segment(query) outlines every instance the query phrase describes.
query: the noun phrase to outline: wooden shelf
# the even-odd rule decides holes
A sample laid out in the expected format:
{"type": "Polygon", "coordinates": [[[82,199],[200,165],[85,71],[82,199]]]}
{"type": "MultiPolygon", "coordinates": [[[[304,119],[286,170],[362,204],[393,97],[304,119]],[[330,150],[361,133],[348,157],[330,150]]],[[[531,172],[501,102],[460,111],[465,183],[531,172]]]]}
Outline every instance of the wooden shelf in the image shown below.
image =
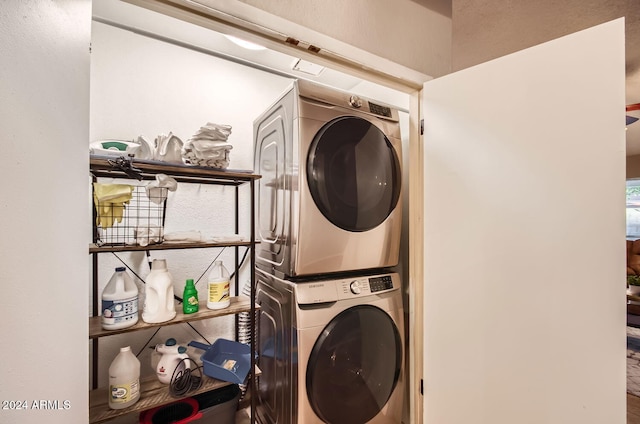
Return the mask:
{"type": "MultiPolygon", "coordinates": [[[[211,310],[206,307],[206,301],[200,301],[199,311],[193,314],[183,314],[181,308],[176,307],[177,313],[175,319],[165,322],[152,324],[143,322],[141,318],[142,311],[140,309],[139,320],[135,325],[127,328],[115,330],[103,330],[100,316],[89,317],[89,338],[96,338],[118,334],[132,332],[148,328],[152,328],[213,318],[228,315],[251,311],[251,302],[249,298],[245,296],[239,296],[230,298],[231,303],[229,307],[217,310],[211,310]]],[[[258,307],[256,304],[255,308],[257,311],[258,307]]]]}
{"type": "Polygon", "coordinates": [[[130,407],[118,410],[110,409],[108,405],[108,388],[102,388],[94,390],[89,393],[89,423],[99,423],[124,415],[132,413],[139,412],[176,401],[180,399],[223,387],[232,384],[203,376],[203,385],[199,389],[189,392],[186,396],[178,397],[174,397],[170,394],[168,385],[160,383],[157,378],[154,376],[141,381],[141,395],[139,400],[130,407]]]}
{"type": "Polygon", "coordinates": [[[153,244],[145,246],[133,245],[109,246],[108,245],[100,246],[93,244],[89,244],[89,253],[123,252],[128,251],[166,250],[192,249],[201,248],[217,248],[242,246],[249,247],[253,244],[248,241],[238,241],[236,242],[196,243],[167,243],[153,244]]]}
{"type": "MultiPolygon", "coordinates": [[[[238,185],[259,179],[261,176],[253,173],[251,170],[224,170],[215,168],[175,164],[163,162],[146,160],[132,159],[131,164],[135,169],[139,170],[140,177],[145,180],[154,179],[156,175],[161,173],[169,175],[179,182],[198,183],[205,184],[238,185]]],[[[109,161],[117,160],[118,156],[90,155],[90,169],[93,175],[97,177],[132,179],[123,171],[109,161]]]]}

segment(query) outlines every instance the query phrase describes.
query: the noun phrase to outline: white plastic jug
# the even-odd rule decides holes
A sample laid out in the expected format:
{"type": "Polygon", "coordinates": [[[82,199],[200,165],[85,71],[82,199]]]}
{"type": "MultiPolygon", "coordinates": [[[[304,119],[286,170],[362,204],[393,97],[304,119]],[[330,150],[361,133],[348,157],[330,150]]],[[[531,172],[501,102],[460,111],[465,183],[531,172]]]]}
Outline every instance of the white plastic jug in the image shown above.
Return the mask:
{"type": "Polygon", "coordinates": [[[142,317],[143,321],[147,323],[161,323],[172,319],[176,316],[174,297],[174,290],[172,278],[167,268],[166,260],[162,259],[155,259],[152,263],[151,271],[146,280],[145,289],[145,299],[142,317]]]}
{"type": "Polygon", "coordinates": [[[207,307],[210,309],[222,309],[228,307],[230,304],[230,282],[229,273],[221,261],[215,261],[212,270],[209,275],[208,282],[208,288],[207,307]]]}
{"type": "Polygon", "coordinates": [[[102,316],[101,321],[103,329],[112,330],[126,328],[136,324],[139,318],[138,307],[139,296],[138,289],[136,285],[126,271],[126,267],[116,267],[115,271],[102,293],[102,316]]]}
{"type": "Polygon", "coordinates": [[[108,401],[110,409],[122,409],[131,406],[140,399],[140,362],[137,358],[131,351],[130,346],[120,348],[120,352],[112,362],[109,368],[109,397],[108,401]]]}

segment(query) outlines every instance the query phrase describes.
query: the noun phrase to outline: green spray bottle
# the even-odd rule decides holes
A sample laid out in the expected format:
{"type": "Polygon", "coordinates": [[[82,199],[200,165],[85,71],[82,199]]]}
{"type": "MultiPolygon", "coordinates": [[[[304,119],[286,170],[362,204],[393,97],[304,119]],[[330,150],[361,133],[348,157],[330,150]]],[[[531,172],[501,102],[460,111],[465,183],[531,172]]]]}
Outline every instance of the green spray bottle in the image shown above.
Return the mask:
{"type": "Polygon", "coordinates": [[[199,309],[198,293],[195,287],[193,279],[187,279],[184,289],[183,296],[183,314],[191,314],[197,312],[199,309]]]}

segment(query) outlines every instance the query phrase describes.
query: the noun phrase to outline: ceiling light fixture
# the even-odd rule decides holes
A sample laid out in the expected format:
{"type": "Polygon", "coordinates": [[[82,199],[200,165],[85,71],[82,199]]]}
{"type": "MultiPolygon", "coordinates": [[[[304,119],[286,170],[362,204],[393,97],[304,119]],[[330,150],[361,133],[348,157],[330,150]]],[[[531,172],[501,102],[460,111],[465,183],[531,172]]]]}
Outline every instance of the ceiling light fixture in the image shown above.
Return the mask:
{"type": "Polygon", "coordinates": [[[326,68],[324,67],[302,59],[296,59],[292,65],[292,69],[296,71],[302,72],[310,75],[317,76],[326,68]]]}
{"type": "Polygon", "coordinates": [[[230,35],[224,34],[224,36],[235,44],[245,49],[258,51],[259,50],[263,50],[267,49],[265,47],[258,44],[241,39],[230,35]]]}

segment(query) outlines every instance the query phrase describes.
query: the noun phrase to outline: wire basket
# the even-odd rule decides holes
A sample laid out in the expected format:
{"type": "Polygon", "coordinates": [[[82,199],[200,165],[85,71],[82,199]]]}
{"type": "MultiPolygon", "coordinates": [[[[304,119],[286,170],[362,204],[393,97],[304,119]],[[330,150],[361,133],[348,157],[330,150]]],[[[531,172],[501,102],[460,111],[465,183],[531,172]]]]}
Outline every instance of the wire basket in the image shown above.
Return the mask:
{"type": "MultiPolygon", "coordinates": [[[[94,186],[94,216],[95,220],[94,235],[95,243],[99,246],[128,246],[133,245],[146,246],[151,244],[162,243],[164,234],[164,221],[168,189],[163,187],[152,190],[148,193],[144,186],[129,186],[131,194],[128,201],[120,201],[123,197],[114,202],[110,200],[98,200],[94,186]]],[[[119,187],[127,187],[125,184],[119,187]]]]}

